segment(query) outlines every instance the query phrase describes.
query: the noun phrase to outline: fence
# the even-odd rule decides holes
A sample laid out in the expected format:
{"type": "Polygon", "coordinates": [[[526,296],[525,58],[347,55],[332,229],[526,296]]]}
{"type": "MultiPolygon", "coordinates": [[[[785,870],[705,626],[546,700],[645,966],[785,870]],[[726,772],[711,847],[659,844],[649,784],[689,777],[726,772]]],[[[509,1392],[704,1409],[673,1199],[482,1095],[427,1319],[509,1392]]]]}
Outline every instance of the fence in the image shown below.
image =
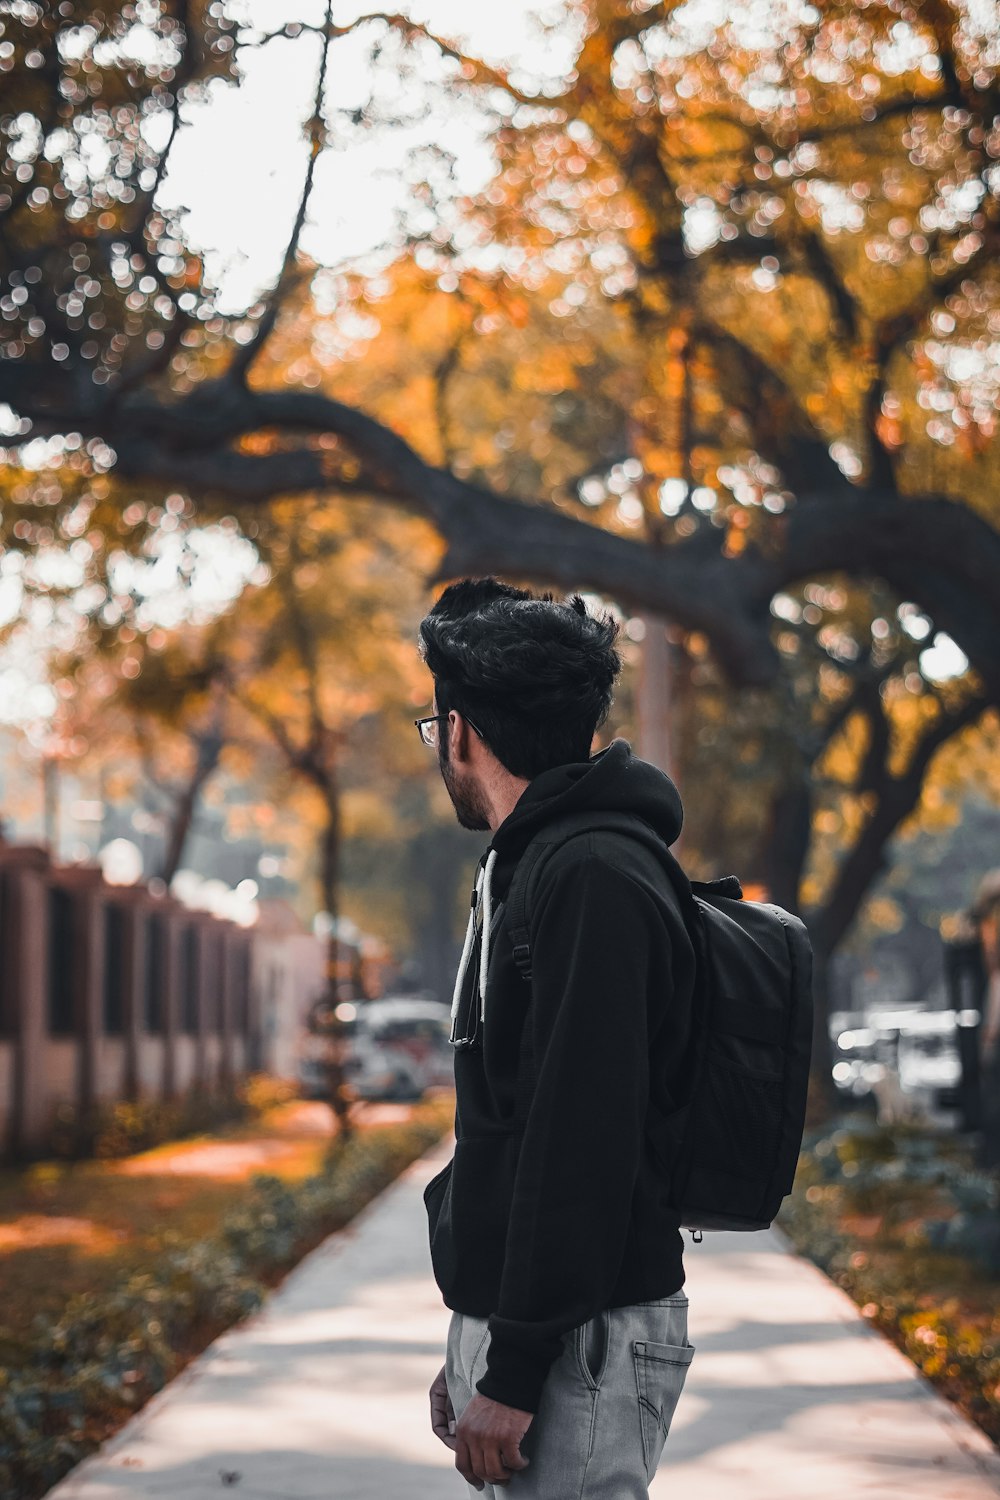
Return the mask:
{"type": "Polygon", "coordinates": [[[143,887],[110,886],[94,866],[55,866],[44,849],[0,844],[0,1154],[10,1158],[30,1157],[44,1147],[57,1107],[66,1101],[84,1110],[103,1100],[178,1096],[195,1087],[220,1089],[267,1064],[260,990],[254,976],[254,932],[206,913],[189,910],[168,896],[153,896],[143,887]]]}

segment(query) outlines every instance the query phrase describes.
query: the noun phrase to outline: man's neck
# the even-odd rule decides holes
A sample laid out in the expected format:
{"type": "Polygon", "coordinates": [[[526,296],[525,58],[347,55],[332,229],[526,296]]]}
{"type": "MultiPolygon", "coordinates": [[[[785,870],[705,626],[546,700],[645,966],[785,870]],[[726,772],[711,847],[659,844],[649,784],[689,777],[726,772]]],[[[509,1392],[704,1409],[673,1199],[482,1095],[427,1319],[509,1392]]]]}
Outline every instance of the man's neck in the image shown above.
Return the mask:
{"type": "Polygon", "coordinates": [[[499,827],[511,813],[530,783],[528,779],[520,778],[506,773],[491,786],[489,794],[490,810],[490,818],[489,825],[491,833],[495,833],[499,827]]]}

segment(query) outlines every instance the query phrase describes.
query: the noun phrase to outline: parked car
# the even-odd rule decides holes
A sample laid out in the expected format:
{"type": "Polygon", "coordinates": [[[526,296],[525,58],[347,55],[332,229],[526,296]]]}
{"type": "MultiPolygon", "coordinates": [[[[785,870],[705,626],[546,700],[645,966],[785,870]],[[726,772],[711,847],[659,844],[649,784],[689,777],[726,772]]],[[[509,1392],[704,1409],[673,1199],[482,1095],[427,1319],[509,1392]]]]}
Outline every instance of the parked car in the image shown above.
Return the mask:
{"type": "Polygon", "coordinates": [[[841,1091],[862,1102],[870,1093],[875,1096],[879,1121],[889,1124],[906,1118],[948,1124],[959,1103],[962,1075],[957,1025],[971,1025],[977,1014],[950,1010],[928,1010],[913,1008],[870,1011],[861,1024],[856,1023],[835,1035],[834,1081],[841,1091]]]}
{"type": "Polygon", "coordinates": [[[956,1015],[953,1011],[931,1012],[912,1021],[900,1031],[897,1059],[901,1089],[915,1099],[920,1109],[930,1118],[938,1117],[941,1111],[955,1109],[962,1076],[962,1066],[958,1048],[956,1015]]]}
{"type": "Polygon", "coordinates": [[[851,1096],[856,1100],[864,1100],[872,1091],[874,1082],[882,1076],[883,1068],[876,1058],[877,1034],[874,1029],[866,1026],[859,1019],[854,1024],[843,1029],[835,1028],[832,1034],[834,1057],[832,1074],[835,1085],[843,1093],[851,1096]]]}
{"type": "Polygon", "coordinates": [[[429,1088],[453,1085],[453,1051],[449,1041],[451,1025],[448,1009],[436,1001],[409,997],[387,998],[359,1005],[349,1033],[346,1071],[350,1091],[360,1100],[419,1100],[429,1088]]]}

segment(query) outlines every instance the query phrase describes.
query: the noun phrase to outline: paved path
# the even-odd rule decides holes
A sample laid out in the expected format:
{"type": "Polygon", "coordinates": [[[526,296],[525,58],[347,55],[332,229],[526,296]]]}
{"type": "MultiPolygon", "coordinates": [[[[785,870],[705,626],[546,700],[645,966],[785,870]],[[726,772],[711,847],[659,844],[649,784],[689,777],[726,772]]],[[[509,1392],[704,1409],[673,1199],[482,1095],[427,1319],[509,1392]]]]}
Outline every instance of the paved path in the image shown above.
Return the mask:
{"type": "MultiPolygon", "coordinates": [[[[452,1469],[452,1457],[428,1431],[426,1389],[441,1363],[448,1317],[429,1278],[421,1188],[451,1150],[447,1144],[420,1161],[344,1233],[333,1236],[305,1259],[251,1320],[223,1335],[104,1447],[50,1492],[51,1500],[215,1500],[224,1494],[248,1500],[464,1500],[468,1490],[452,1469]]],[[[845,1500],[982,1500],[1000,1495],[1000,1456],[984,1436],[937,1395],[899,1352],[864,1322],[849,1299],[810,1264],[791,1254],[779,1233],[710,1235],[697,1247],[685,1235],[690,1338],[697,1350],[651,1495],[657,1500],[845,1500]]]]}

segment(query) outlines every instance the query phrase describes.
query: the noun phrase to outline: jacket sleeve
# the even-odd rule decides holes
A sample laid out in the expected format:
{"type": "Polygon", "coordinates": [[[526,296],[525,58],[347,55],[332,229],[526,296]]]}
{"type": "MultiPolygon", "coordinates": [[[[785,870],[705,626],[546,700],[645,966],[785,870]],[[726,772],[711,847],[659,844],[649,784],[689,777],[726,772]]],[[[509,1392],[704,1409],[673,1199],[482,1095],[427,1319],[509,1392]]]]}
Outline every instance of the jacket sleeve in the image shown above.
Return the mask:
{"type": "Polygon", "coordinates": [[[647,892],[612,864],[590,853],[543,874],[531,924],[532,996],[529,1010],[536,1080],[518,1160],[497,1311],[491,1316],[487,1368],[476,1387],[485,1396],[525,1411],[536,1412],[548,1370],[562,1350],[562,1335],[609,1305],[625,1248],[645,1128],[649,1083],[648,1047],[650,974],[662,988],[671,972],[668,928],[647,892]]]}

